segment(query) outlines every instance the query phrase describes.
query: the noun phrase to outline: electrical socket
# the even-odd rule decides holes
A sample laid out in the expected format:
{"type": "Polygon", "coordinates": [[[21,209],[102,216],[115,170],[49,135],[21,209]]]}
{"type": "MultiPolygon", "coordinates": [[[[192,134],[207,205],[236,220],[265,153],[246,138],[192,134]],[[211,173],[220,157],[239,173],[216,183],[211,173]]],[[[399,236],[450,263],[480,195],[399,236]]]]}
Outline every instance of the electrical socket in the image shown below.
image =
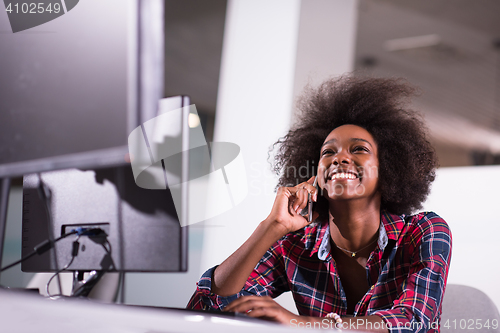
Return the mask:
{"type": "Polygon", "coordinates": [[[89,223],[69,224],[65,224],[61,226],[61,235],[68,233],[77,228],[86,228],[90,229],[94,228],[98,228],[102,230],[109,236],[110,228],[110,224],[106,222],[101,222],[99,223],[89,223]]]}

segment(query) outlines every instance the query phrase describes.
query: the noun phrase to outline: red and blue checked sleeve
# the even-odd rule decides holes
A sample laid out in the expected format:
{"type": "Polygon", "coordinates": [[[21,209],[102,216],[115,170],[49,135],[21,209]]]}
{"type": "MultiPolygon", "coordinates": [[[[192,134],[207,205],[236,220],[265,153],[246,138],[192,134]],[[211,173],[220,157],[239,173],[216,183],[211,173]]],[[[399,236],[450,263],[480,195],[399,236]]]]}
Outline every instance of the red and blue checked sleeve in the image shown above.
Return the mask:
{"type": "Polygon", "coordinates": [[[284,267],[281,254],[281,242],[277,241],[266,253],[255,267],[245,284],[243,288],[239,293],[225,297],[214,294],[211,290],[211,285],[213,273],[217,266],[211,268],[204,273],[197,284],[197,288],[195,292],[188,303],[187,308],[203,310],[221,310],[231,302],[242,296],[251,295],[276,297],[289,289],[285,276],[284,267]]]}
{"type": "Polygon", "coordinates": [[[419,220],[415,222],[414,229],[411,233],[409,239],[404,242],[405,250],[403,255],[411,256],[409,262],[408,275],[402,284],[400,296],[395,300],[391,309],[387,310],[381,310],[371,313],[381,317],[385,321],[391,332],[438,332],[441,307],[445,289],[451,256],[452,239],[450,229],[444,220],[434,213],[424,213],[419,220]]]}

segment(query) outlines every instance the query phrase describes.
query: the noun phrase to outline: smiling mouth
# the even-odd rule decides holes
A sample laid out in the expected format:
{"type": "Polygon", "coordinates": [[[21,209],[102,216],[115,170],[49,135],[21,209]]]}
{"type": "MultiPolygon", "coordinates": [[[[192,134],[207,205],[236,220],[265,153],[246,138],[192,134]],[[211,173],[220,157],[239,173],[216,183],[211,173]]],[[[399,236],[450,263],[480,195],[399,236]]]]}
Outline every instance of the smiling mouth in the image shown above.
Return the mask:
{"type": "Polygon", "coordinates": [[[328,180],[349,179],[357,179],[358,177],[356,173],[348,171],[341,171],[330,175],[328,178],[328,180]]]}

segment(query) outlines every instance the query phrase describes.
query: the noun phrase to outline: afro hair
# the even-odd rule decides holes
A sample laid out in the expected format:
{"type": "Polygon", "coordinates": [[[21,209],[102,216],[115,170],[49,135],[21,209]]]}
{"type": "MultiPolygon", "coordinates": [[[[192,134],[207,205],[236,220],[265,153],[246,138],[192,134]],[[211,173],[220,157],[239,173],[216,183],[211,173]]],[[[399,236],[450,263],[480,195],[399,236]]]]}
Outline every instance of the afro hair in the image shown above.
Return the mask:
{"type": "MultiPolygon", "coordinates": [[[[408,108],[411,98],[417,90],[401,78],[369,78],[350,75],[327,80],[316,88],[308,87],[298,103],[298,119],[295,126],[283,137],[276,142],[273,147],[276,151],[273,169],[281,177],[277,186],[294,186],[309,179],[312,175],[316,175],[316,167],[319,161],[320,148],[331,131],[340,126],[350,124],[362,127],[372,135],[378,146],[379,172],[379,190],[381,194],[381,208],[398,215],[411,213],[420,208],[430,190],[430,186],[435,177],[437,162],[435,151],[427,138],[427,130],[422,118],[418,113],[408,108]]],[[[322,217],[327,213],[327,200],[319,195],[317,209],[322,217]]]]}

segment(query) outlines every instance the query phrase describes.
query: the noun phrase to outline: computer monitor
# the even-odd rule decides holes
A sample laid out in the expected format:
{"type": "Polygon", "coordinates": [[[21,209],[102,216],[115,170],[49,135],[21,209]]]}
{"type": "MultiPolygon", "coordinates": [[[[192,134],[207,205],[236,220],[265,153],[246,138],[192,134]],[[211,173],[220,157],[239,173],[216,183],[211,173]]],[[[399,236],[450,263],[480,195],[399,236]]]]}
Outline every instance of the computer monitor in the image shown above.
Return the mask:
{"type": "MultiPolygon", "coordinates": [[[[64,7],[64,13],[47,23],[19,32],[13,31],[6,11],[0,10],[0,176],[4,179],[26,175],[24,180],[25,206],[23,213],[23,256],[39,239],[58,236],[73,224],[99,223],[107,233],[111,255],[103,255],[102,246],[82,237],[80,251],[71,268],[75,270],[166,271],[183,271],[187,269],[187,228],[181,228],[169,192],[139,189],[134,183],[128,157],[128,136],[135,128],[157,116],[159,99],[163,96],[164,25],[162,0],[73,0],[70,7],[64,7]],[[52,226],[48,229],[45,203],[33,191],[40,179],[37,172],[52,193],[50,201],[52,226]],[[96,202],[99,193],[107,193],[96,202]]],[[[52,271],[65,265],[66,245],[62,240],[57,250],[23,263],[24,271],[52,271]]],[[[186,98],[177,96],[179,107],[185,106],[186,98]]],[[[178,124],[183,130],[188,122],[178,124]]]]}

